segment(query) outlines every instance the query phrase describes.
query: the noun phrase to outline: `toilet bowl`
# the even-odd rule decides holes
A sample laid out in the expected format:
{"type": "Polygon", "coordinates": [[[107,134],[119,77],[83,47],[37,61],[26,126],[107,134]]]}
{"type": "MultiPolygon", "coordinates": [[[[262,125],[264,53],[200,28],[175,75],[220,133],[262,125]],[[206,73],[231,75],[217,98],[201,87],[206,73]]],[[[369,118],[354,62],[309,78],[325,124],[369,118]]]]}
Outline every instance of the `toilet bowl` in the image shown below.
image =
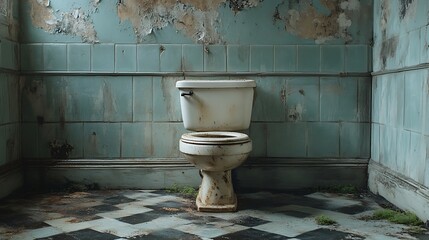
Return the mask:
{"type": "Polygon", "coordinates": [[[196,132],[182,135],[179,146],[180,151],[184,154],[186,159],[200,169],[203,177],[199,192],[197,198],[196,203],[198,211],[225,212],[235,211],[237,207],[237,202],[232,183],[231,174],[231,170],[242,164],[247,158],[252,148],[252,142],[246,134],[235,132],[196,132]]]}
{"type": "Polygon", "coordinates": [[[186,80],[177,82],[176,87],[180,89],[182,115],[185,128],[196,132],[187,133],[183,134],[179,142],[179,149],[187,161],[195,165],[201,172],[202,180],[196,201],[197,211],[218,212],[230,212],[237,210],[237,200],[232,183],[231,170],[242,164],[247,158],[252,149],[252,141],[245,133],[235,132],[247,129],[250,124],[251,113],[255,83],[253,80],[219,80],[215,81],[203,80],[186,80]]]}

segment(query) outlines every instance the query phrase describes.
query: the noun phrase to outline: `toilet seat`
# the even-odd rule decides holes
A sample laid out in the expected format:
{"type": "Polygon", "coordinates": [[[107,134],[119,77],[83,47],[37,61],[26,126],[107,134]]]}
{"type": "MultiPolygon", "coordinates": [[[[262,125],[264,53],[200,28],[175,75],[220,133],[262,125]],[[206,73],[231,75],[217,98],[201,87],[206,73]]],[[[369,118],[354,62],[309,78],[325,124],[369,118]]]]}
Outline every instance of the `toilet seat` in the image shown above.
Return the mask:
{"type": "Polygon", "coordinates": [[[245,143],[251,141],[249,137],[245,134],[237,132],[220,132],[215,131],[211,132],[198,132],[186,133],[182,135],[181,140],[183,142],[192,144],[211,145],[221,145],[238,144],[245,143]]]}

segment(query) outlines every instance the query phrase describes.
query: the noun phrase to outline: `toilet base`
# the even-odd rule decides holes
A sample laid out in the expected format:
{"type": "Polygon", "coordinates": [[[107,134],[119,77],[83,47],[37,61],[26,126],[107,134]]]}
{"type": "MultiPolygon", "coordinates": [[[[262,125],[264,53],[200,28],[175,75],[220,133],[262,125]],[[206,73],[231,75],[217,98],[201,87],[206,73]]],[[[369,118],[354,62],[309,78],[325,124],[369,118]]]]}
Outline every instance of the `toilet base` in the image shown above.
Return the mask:
{"type": "Polygon", "coordinates": [[[201,212],[232,212],[236,211],[237,207],[237,200],[236,195],[233,188],[231,174],[231,170],[223,171],[208,171],[200,170],[203,177],[202,181],[196,201],[197,210],[201,212]]]}

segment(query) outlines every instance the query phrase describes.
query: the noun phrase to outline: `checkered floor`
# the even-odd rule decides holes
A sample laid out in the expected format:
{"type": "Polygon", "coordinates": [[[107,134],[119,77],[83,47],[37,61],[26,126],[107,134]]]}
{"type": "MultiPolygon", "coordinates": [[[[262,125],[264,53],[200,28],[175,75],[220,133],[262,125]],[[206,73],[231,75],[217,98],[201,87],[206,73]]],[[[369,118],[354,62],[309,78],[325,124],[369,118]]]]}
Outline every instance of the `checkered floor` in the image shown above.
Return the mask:
{"type": "MultiPolygon", "coordinates": [[[[239,211],[232,213],[201,213],[196,211],[193,200],[163,191],[127,190],[123,191],[97,191],[35,195],[19,198],[10,198],[0,202],[0,239],[43,239],[66,240],[86,239],[90,240],[131,239],[245,239],[386,239],[417,239],[407,233],[407,226],[392,224],[383,221],[366,221],[361,219],[380,207],[370,196],[362,195],[357,197],[316,192],[309,194],[274,194],[266,192],[238,194],[239,211]],[[322,214],[328,216],[337,221],[335,226],[320,226],[315,222],[315,217],[322,214]]],[[[418,239],[428,239],[426,235],[419,235],[418,239]]]]}

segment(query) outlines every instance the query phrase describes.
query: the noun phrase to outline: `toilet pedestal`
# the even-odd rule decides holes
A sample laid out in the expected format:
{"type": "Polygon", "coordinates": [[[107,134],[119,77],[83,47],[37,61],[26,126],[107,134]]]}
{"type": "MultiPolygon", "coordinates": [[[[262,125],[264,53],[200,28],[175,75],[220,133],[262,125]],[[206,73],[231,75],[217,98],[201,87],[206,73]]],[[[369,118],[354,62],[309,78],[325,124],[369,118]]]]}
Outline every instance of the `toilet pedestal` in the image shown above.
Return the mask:
{"type": "Polygon", "coordinates": [[[237,199],[233,189],[231,174],[231,170],[223,171],[207,171],[201,170],[203,178],[196,201],[198,211],[209,212],[231,212],[236,211],[237,207],[237,199]]]}

